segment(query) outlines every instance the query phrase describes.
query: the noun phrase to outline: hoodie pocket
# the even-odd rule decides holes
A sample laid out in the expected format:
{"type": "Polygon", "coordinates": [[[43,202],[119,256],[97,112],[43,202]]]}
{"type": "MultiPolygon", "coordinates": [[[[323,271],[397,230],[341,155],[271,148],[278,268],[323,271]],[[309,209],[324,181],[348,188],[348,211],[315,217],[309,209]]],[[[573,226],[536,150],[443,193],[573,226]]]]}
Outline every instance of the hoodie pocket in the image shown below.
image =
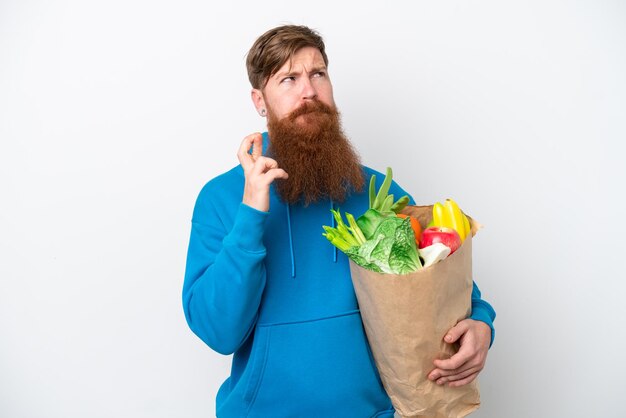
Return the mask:
{"type": "Polygon", "coordinates": [[[257,327],[255,334],[255,345],[254,343],[251,359],[251,363],[249,367],[248,381],[243,396],[244,404],[249,407],[254,400],[264,371],[267,358],[267,353],[269,346],[269,340],[271,329],[271,327],[257,327]]]}
{"type": "Polygon", "coordinates": [[[243,396],[249,417],[266,417],[270,416],[291,417],[370,417],[390,408],[391,404],[382,386],[376,368],[373,364],[358,310],[327,318],[300,322],[265,325],[258,325],[256,339],[252,352],[250,368],[243,396]]]}

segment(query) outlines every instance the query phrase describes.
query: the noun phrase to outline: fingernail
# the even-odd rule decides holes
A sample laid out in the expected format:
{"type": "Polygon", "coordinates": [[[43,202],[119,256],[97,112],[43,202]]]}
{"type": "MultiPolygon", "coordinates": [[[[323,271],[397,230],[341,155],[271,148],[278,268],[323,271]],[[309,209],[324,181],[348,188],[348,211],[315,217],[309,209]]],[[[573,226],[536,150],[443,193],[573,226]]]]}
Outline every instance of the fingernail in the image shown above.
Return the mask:
{"type": "Polygon", "coordinates": [[[445,339],[446,339],[447,342],[451,342],[452,340],[452,336],[450,335],[446,335],[445,339]]]}

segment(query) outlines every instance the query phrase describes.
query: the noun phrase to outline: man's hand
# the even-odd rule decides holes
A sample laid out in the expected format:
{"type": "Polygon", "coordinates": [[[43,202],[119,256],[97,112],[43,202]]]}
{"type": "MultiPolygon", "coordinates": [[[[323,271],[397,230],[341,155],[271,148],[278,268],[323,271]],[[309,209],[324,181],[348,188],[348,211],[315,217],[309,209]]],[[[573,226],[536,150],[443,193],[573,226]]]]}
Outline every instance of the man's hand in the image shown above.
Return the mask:
{"type": "Polygon", "coordinates": [[[237,155],[244,172],[245,178],[245,183],[243,197],[243,202],[249,206],[261,211],[269,212],[269,188],[271,183],[278,178],[287,179],[288,175],[284,170],[279,168],[276,161],[262,155],[262,143],[263,141],[261,133],[254,133],[244,138],[237,155]],[[248,152],[252,145],[252,154],[248,152]]]}
{"type": "Polygon", "coordinates": [[[448,332],[444,338],[445,342],[449,343],[460,342],[460,348],[458,352],[448,359],[444,360],[434,360],[435,369],[429,373],[428,378],[440,385],[447,384],[451,387],[461,386],[472,382],[483,368],[485,363],[491,339],[491,330],[489,326],[483,322],[470,319],[466,319],[461,321],[448,332]]]}

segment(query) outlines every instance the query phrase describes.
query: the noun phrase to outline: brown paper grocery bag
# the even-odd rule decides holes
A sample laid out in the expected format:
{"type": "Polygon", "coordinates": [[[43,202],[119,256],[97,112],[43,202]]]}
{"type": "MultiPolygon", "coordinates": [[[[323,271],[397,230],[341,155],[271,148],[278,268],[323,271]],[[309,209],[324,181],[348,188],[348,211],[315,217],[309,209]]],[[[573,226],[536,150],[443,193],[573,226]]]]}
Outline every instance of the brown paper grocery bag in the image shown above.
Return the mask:
{"type": "MultiPolygon", "coordinates": [[[[437,385],[426,377],[433,368],[433,360],[437,358],[448,358],[458,350],[458,345],[451,345],[442,341],[445,333],[458,322],[470,316],[472,286],[471,237],[467,237],[460,248],[445,259],[427,268],[406,275],[384,274],[367,270],[350,261],[351,274],[368,340],[383,384],[398,414],[403,417],[462,418],[479,408],[480,400],[477,381],[457,388],[437,385]]],[[[433,206],[409,206],[401,212],[416,216],[423,228],[429,223],[433,206]]],[[[474,236],[479,225],[470,219],[474,236]]]]}

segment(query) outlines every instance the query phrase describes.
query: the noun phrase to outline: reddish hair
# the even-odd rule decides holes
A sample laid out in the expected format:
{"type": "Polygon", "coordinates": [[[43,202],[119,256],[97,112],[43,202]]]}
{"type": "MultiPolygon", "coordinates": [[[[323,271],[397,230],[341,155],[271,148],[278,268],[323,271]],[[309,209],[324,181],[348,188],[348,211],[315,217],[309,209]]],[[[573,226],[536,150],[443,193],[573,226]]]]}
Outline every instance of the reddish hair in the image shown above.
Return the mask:
{"type": "Polygon", "coordinates": [[[328,59],[325,50],[325,46],[322,38],[316,31],[305,26],[289,25],[284,25],[269,30],[259,37],[248,52],[246,62],[248,77],[253,88],[258,89],[262,89],[266,84],[268,79],[278,71],[286,62],[290,61],[294,54],[303,47],[314,47],[319,50],[323,58],[325,65],[328,65],[328,59]]]}

